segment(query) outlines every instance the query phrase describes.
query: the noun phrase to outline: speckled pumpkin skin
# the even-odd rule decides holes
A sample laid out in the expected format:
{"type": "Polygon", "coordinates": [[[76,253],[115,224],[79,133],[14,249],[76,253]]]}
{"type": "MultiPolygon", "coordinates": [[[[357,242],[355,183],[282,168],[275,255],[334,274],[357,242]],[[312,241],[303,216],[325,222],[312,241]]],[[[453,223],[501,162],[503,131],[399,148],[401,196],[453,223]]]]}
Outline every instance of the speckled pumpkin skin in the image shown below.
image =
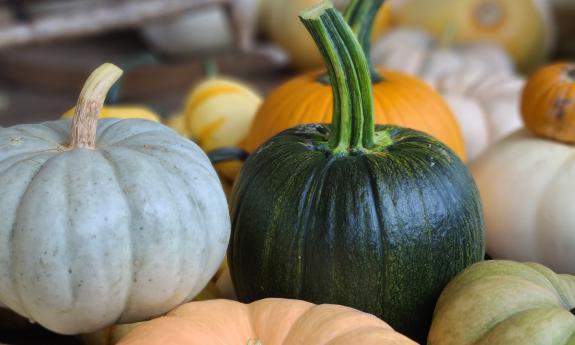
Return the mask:
{"type": "Polygon", "coordinates": [[[345,305],[374,314],[389,323],[395,329],[419,341],[425,339],[436,300],[448,281],[469,265],[482,259],[484,252],[483,218],[478,192],[468,171],[459,158],[442,143],[420,132],[393,126],[376,126],[376,142],[388,135],[392,144],[369,153],[333,154],[325,146],[331,127],[322,125],[303,125],[283,132],[269,140],[249,157],[236,181],[232,203],[232,236],[228,253],[228,260],[239,301],[249,302],[268,297],[296,298],[318,303],[332,303],[345,305]]]}
{"type": "Polygon", "coordinates": [[[70,136],[70,121],[64,120],[39,124],[0,128],[0,251],[0,303],[51,330],[68,335],[94,331],[115,323],[141,321],[164,313],[195,296],[213,276],[225,254],[230,228],[227,203],[216,173],[205,154],[193,143],[161,124],[143,120],[104,119],[98,122],[96,149],[66,149],[70,136]]]}
{"type": "MultiPolygon", "coordinates": [[[[384,81],[375,82],[373,86],[375,123],[396,125],[422,131],[435,137],[447,145],[460,157],[465,159],[465,143],[458,123],[448,105],[442,97],[423,82],[405,74],[389,70],[379,69],[384,81]]],[[[318,70],[298,77],[282,85],[267,97],[256,115],[249,133],[240,146],[248,152],[252,152],[260,145],[273,136],[284,130],[301,124],[318,123],[331,123],[333,111],[333,99],[331,86],[318,81],[325,71],[318,70]]]]}

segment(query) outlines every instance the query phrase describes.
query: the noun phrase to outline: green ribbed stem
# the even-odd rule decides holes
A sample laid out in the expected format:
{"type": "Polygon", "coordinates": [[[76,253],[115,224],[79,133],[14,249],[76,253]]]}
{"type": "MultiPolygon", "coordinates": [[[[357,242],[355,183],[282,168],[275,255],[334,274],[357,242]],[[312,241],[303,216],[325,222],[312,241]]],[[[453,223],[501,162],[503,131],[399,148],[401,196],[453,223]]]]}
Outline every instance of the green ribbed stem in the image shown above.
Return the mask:
{"type": "Polygon", "coordinates": [[[384,0],[351,0],[350,3],[346,9],[344,16],[348,24],[352,29],[359,41],[362,47],[370,68],[372,82],[377,82],[383,79],[374,68],[371,61],[371,40],[374,22],[378,12],[383,5],[384,0]]]}
{"type": "Polygon", "coordinates": [[[333,90],[334,104],[332,127],[328,143],[329,148],[335,153],[366,151],[375,146],[374,131],[374,112],[371,79],[368,63],[361,46],[355,35],[342,16],[329,1],[325,1],[302,13],[300,18],[312,36],[324,58],[333,90]]]}
{"type": "MultiPolygon", "coordinates": [[[[371,39],[373,27],[377,14],[384,2],[384,0],[351,0],[345,11],[344,17],[358,39],[362,47],[367,60],[370,72],[372,83],[382,82],[383,78],[372,65],[371,58],[371,39]]],[[[325,84],[330,84],[329,75],[320,76],[319,81],[325,84]]]]}

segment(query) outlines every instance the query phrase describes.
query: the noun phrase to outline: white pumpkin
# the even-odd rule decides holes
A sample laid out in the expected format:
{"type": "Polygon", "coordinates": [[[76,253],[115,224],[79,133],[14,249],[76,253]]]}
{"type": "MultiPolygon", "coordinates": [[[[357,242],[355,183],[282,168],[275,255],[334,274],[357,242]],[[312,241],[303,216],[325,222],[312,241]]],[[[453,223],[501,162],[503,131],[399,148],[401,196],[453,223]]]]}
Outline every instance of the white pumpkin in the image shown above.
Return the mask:
{"type": "Polygon", "coordinates": [[[493,73],[503,72],[512,73],[514,69],[513,64],[504,50],[495,44],[483,42],[460,45],[437,41],[424,31],[405,28],[400,28],[389,31],[372,45],[372,60],[374,64],[411,74],[432,83],[438,78],[458,72],[462,70],[488,69],[493,73]]]}
{"type": "Polygon", "coordinates": [[[205,154],[193,143],[162,124],[144,120],[97,119],[107,91],[120,74],[115,66],[107,64],[96,70],[84,87],[77,106],[72,128],[69,120],[0,128],[0,215],[0,302],[21,315],[55,332],[66,334],[74,334],[94,331],[118,322],[136,322],[159,315],[192,298],[207,284],[223,259],[229,238],[230,224],[226,199],[217,175],[205,154]]]}
{"type": "Polygon", "coordinates": [[[480,191],[485,214],[487,253],[494,258],[539,262],[561,273],[575,274],[575,204],[573,200],[575,189],[575,151],[574,146],[538,137],[523,129],[507,137],[489,149],[475,162],[470,166],[480,191]]]}
{"type": "Polygon", "coordinates": [[[520,97],[525,81],[514,73],[512,64],[505,51],[495,45],[487,43],[478,43],[452,47],[439,44],[424,32],[410,29],[396,29],[386,35],[373,46],[373,60],[377,64],[416,76],[427,82],[445,97],[457,118],[464,135],[468,160],[473,161],[489,146],[508,134],[521,127],[521,119],[519,111],[520,97]]]}

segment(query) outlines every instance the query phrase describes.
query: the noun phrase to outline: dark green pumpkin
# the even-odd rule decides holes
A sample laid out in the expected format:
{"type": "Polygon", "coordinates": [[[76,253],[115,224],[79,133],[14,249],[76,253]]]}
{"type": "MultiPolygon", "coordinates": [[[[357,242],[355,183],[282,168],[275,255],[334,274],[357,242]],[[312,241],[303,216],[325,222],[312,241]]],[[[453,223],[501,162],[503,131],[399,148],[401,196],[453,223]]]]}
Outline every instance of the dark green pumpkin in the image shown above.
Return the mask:
{"type": "Polygon", "coordinates": [[[428,135],[413,130],[392,126],[374,126],[369,70],[359,44],[339,13],[326,3],[302,15],[302,20],[313,35],[327,60],[335,98],[333,125],[312,124],[289,129],[271,139],[247,159],[236,182],[232,204],[232,234],[228,258],[237,295],[243,303],[269,297],[297,298],[317,303],[332,303],[350,306],[379,316],[397,330],[419,341],[425,339],[437,298],[450,279],[472,263],[482,260],[484,253],[484,238],[482,212],[477,189],[466,167],[448,147],[428,135]]]}

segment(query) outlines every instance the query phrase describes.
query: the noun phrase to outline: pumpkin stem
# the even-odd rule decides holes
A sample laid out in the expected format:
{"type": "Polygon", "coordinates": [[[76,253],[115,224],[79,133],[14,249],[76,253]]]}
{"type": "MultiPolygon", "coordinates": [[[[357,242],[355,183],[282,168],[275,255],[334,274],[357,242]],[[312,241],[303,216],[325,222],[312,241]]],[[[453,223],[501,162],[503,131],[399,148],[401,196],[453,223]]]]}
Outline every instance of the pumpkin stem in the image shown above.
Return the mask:
{"type": "Polygon", "coordinates": [[[323,2],[301,13],[300,18],[312,36],[323,56],[327,67],[333,91],[334,107],[332,125],[332,132],[329,138],[329,146],[332,151],[338,153],[353,151],[363,151],[374,146],[374,114],[372,88],[368,64],[362,48],[353,32],[339,12],[334,9],[330,1],[323,2]]]}
{"type": "Polygon", "coordinates": [[[362,47],[369,66],[372,82],[378,82],[382,80],[382,78],[372,65],[371,54],[371,40],[374,22],[377,15],[380,9],[384,4],[384,0],[352,0],[346,9],[344,16],[347,22],[352,29],[359,41],[362,47]]]}
{"type": "Polygon", "coordinates": [[[69,146],[70,149],[80,148],[91,149],[95,149],[96,145],[96,133],[98,116],[102,109],[107,94],[111,87],[122,75],[122,70],[113,64],[105,63],[96,69],[89,77],[85,83],[78,100],[72,122],[71,139],[69,146]]]}

